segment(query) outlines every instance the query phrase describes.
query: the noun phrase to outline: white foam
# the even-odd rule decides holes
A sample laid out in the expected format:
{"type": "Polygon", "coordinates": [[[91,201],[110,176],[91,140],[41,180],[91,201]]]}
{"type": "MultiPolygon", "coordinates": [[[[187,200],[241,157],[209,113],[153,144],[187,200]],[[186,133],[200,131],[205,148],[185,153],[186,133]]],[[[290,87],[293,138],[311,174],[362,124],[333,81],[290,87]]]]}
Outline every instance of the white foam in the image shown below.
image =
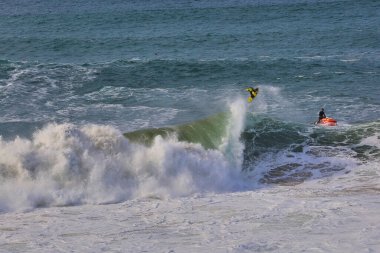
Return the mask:
{"type": "Polygon", "coordinates": [[[247,107],[247,103],[241,98],[240,98],[230,104],[230,109],[231,117],[229,123],[227,127],[227,135],[223,138],[221,146],[219,148],[225,155],[230,162],[232,162],[234,168],[240,169],[243,161],[243,155],[244,145],[240,141],[240,136],[242,131],[244,130],[247,107]]]}
{"type": "Polygon", "coordinates": [[[88,205],[39,209],[32,212],[17,212],[0,215],[1,232],[0,237],[2,252],[39,252],[43,251],[84,252],[221,252],[379,252],[380,206],[377,194],[369,189],[360,192],[340,191],[321,184],[317,186],[305,187],[278,187],[271,189],[260,189],[255,191],[220,194],[208,194],[201,196],[172,199],[136,199],[113,205],[88,205]]]}
{"type": "Polygon", "coordinates": [[[380,148],[380,135],[375,135],[368,137],[364,139],[359,143],[362,145],[366,145],[373,146],[379,148],[380,148]]]}
{"type": "Polygon", "coordinates": [[[0,141],[0,179],[2,183],[0,187],[0,210],[13,210],[31,208],[38,206],[50,206],[92,203],[102,203],[117,202],[129,199],[151,196],[162,198],[185,196],[195,193],[210,192],[222,192],[232,190],[240,184],[238,177],[241,169],[243,145],[239,142],[240,134],[244,126],[245,111],[243,99],[231,104],[231,111],[232,117],[228,133],[220,150],[205,150],[201,145],[177,141],[175,137],[165,140],[160,137],[156,137],[151,147],[131,143],[113,126],[91,125],[78,126],[71,124],[50,124],[34,134],[32,140],[17,138],[12,141],[0,141]]]}

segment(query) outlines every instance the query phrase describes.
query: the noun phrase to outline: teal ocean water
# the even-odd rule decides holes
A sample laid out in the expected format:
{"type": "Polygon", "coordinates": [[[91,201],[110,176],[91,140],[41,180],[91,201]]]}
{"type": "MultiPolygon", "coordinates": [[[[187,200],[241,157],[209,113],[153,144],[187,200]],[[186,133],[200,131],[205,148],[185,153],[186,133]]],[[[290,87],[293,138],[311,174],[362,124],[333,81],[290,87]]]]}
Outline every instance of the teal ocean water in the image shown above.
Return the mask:
{"type": "Polygon", "coordinates": [[[347,172],[363,162],[375,168],[380,163],[380,2],[375,0],[351,1],[276,0],[270,1],[193,1],[177,0],[111,1],[5,0],[0,3],[0,131],[1,138],[0,179],[0,210],[16,209],[20,206],[41,206],[116,201],[137,197],[157,192],[177,196],[206,191],[227,191],[256,187],[263,184],[293,184],[336,173],[347,172]],[[329,128],[313,126],[321,107],[325,108],[327,116],[337,119],[338,126],[329,128]],[[204,176],[185,191],[175,186],[184,170],[194,178],[204,176]],[[245,87],[260,87],[260,93],[253,103],[247,104],[245,87]],[[26,192],[16,204],[7,193],[15,184],[26,192]],[[254,173],[254,182],[243,182],[232,171],[254,173]],[[29,196],[28,191],[33,193],[37,200],[29,196]]]}

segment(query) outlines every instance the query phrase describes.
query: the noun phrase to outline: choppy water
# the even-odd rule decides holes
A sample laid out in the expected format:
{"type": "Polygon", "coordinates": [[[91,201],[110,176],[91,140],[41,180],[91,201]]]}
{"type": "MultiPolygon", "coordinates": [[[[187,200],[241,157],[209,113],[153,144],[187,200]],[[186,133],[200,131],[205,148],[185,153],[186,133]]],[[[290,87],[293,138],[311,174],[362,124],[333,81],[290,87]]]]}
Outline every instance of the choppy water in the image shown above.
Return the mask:
{"type": "MultiPolygon", "coordinates": [[[[379,1],[373,1],[196,1],[81,1],[73,3],[58,1],[3,1],[0,5],[0,142],[0,210],[41,206],[115,202],[148,195],[182,196],[205,191],[221,192],[255,188],[270,184],[298,184],[307,180],[352,172],[359,166],[367,166],[375,178],[379,178],[380,134],[380,31],[379,1]],[[338,128],[321,128],[313,125],[320,107],[325,107],[327,115],[338,119],[338,128]],[[245,101],[248,94],[243,90],[248,86],[260,86],[260,94],[249,106],[245,101]],[[19,194],[16,201],[12,196],[16,187],[19,194]],[[164,139],[153,137],[165,131],[164,139]]],[[[363,181],[358,174],[356,181],[363,181]]]]}

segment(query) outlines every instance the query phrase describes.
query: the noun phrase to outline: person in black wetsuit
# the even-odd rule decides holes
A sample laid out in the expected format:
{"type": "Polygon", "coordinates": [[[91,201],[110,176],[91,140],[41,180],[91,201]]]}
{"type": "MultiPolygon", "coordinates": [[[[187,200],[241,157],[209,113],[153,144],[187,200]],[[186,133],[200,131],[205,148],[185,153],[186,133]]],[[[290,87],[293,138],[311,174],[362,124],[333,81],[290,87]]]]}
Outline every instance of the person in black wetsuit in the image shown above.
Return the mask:
{"type": "Polygon", "coordinates": [[[321,122],[320,121],[324,118],[326,118],[326,115],[324,111],[324,108],[321,108],[321,111],[319,113],[319,118],[317,122],[317,124],[321,122]]]}

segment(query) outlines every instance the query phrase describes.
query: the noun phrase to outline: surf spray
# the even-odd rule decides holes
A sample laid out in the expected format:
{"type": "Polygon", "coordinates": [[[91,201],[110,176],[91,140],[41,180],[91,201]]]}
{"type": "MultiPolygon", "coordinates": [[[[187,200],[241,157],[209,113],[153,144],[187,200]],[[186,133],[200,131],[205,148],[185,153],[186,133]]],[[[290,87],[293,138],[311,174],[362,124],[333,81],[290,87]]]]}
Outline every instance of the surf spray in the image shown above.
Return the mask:
{"type": "Polygon", "coordinates": [[[219,149],[224,155],[231,165],[231,167],[235,168],[237,171],[241,171],[243,160],[243,154],[244,146],[240,140],[241,133],[244,130],[247,107],[246,101],[240,98],[230,103],[229,107],[230,113],[230,119],[227,126],[226,131],[226,135],[223,139],[219,149]]]}

